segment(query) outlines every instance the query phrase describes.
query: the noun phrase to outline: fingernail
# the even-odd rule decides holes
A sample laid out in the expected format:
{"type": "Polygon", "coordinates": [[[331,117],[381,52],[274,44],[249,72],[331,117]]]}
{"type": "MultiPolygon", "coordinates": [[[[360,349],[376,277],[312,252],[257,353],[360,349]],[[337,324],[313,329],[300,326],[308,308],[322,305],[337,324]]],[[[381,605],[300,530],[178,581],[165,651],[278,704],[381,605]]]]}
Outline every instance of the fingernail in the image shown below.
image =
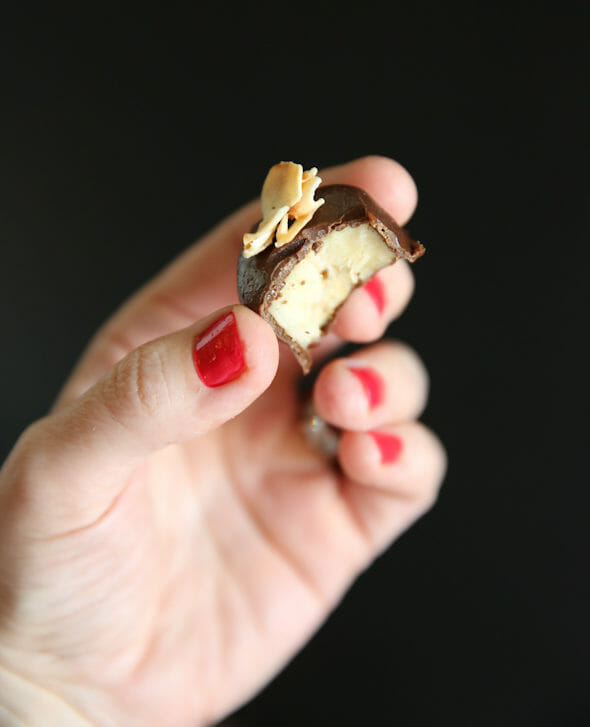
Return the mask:
{"type": "Polygon", "coordinates": [[[384,383],[382,377],[374,370],[370,368],[355,367],[351,366],[349,369],[357,378],[361,383],[364,389],[369,405],[371,409],[382,403],[384,399],[384,383]]]}
{"type": "Polygon", "coordinates": [[[242,342],[239,336],[239,332],[234,313],[230,311],[217,320],[202,333],[197,339],[194,346],[193,355],[196,372],[205,385],[209,387],[217,387],[236,379],[245,367],[242,342]]]}
{"type": "Polygon", "coordinates": [[[375,442],[380,452],[382,464],[389,464],[395,462],[398,458],[402,450],[403,446],[402,440],[398,436],[375,431],[368,432],[375,442]]]}
{"type": "Polygon", "coordinates": [[[372,299],[379,313],[383,313],[385,306],[385,292],[383,283],[377,275],[375,275],[364,285],[364,289],[372,299]]]}

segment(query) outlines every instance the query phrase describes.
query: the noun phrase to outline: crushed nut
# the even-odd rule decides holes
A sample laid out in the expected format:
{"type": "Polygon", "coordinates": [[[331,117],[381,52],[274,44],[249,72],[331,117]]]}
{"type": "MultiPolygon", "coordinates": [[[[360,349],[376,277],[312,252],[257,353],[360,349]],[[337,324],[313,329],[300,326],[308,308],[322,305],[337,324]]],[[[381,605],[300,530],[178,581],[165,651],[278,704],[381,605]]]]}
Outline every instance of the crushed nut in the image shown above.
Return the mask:
{"type": "Polygon", "coordinates": [[[324,199],[314,200],[315,192],[322,180],[317,175],[317,167],[304,172],[301,165],[290,162],[281,162],[270,169],[263,185],[261,196],[263,218],[255,232],[245,234],[243,238],[244,249],[242,254],[247,258],[256,255],[275,242],[276,247],[280,247],[292,241],[298,233],[312,218],[316,210],[324,203],[324,199]]]}

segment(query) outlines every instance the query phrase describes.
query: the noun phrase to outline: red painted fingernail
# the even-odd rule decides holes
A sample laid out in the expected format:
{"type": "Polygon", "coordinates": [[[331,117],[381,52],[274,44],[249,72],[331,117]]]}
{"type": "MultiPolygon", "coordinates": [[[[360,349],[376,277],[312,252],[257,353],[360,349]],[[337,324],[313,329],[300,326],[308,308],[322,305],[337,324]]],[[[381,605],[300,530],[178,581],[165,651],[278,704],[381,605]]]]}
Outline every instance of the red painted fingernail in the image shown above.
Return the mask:
{"type": "Polygon", "coordinates": [[[372,299],[379,313],[383,313],[385,306],[385,292],[383,283],[377,275],[374,275],[363,287],[372,299]]]}
{"type": "Polygon", "coordinates": [[[235,380],[245,367],[242,342],[240,338],[234,312],[229,312],[217,320],[202,333],[197,339],[194,346],[193,355],[194,362],[197,373],[205,385],[209,387],[216,387],[235,380]]]}
{"type": "Polygon", "coordinates": [[[370,368],[350,367],[350,371],[359,379],[363,386],[370,408],[373,408],[382,403],[384,396],[384,383],[382,378],[377,372],[370,368]]]}
{"type": "Polygon", "coordinates": [[[387,464],[392,463],[397,460],[402,450],[403,444],[401,439],[394,435],[383,433],[384,432],[371,431],[369,433],[377,445],[380,451],[382,464],[387,464]]]}

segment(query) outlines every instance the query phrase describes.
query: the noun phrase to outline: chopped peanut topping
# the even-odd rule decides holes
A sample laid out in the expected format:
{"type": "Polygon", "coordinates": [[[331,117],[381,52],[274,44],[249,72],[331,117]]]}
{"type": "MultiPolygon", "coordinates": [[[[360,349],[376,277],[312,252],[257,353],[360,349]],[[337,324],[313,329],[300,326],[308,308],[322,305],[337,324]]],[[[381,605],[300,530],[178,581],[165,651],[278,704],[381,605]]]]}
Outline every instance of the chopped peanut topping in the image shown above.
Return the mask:
{"type": "Polygon", "coordinates": [[[304,172],[301,165],[290,162],[281,162],[270,169],[263,185],[261,196],[263,218],[255,232],[245,234],[243,238],[244,247],[243,252],[244,257],[251,257],[261,252],[274,242],[277,248],[292,241],[298,233],[312,218],[316,210],[324,203],[324,199],[314,200],[315,192],[322,180],[317,175],[317,167],[304,172]]]}

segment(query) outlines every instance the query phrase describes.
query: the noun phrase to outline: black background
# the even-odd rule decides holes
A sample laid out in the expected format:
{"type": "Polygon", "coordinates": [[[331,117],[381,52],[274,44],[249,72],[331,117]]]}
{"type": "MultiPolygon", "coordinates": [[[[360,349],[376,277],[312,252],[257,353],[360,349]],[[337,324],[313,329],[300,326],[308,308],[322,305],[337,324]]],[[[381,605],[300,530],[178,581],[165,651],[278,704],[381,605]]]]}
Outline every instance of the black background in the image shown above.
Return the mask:
{"type": "Polygon", "coordinates": [[[419,349],[432,375],[432,396],[424,420],[439,432],[449,451],[450,468],[438,505],[355,583],[340,607],[310,644],[264,692],[236,715],[240,725],[580,725],[590,723],[588,534],[588,362],[583,353],[588,334],[587,118],[583,116],[589,66],[584,54],[588,19],[577,6],[393,3],[387,16],[369,3],[347,9],[330,4],[308,8],[219,4],[109,10],[102,5],[90,13],[57,15],[24,9],[2,19],[1,41],[0,316],[0,455],[2,459],[25,425],[45,412],[92,331],[140,284],[227,213],[256,194],[269,165],[284,158],[322,167],[372,152],[396,157],[413,173],[420,191],[419,208],[408,228],[427,245],[427,255],[416,265],[417,293],[409,309],[390,331],[419,349]]]}

